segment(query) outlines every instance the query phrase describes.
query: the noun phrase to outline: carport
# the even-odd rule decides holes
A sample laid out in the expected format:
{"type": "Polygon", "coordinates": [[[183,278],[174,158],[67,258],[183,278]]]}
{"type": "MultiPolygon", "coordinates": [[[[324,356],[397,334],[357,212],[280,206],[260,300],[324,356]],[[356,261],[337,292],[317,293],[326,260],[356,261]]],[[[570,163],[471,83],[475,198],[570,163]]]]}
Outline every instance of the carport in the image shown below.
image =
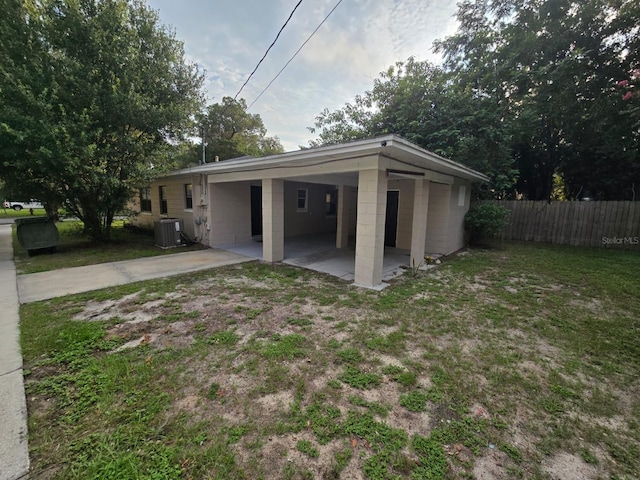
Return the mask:
{"type": "Polygon", "coordinates": [[[210,233],[208,245],[215,247],[247,244],[262,235],[262,259],[269,262],[287,261],[287,239],[324,236],[330,238],[342,256],[352,255],[354,264],[353,280],[355,284],[369,288],[383,288],[385,246],[409,252],[406,264],[419,263],[427,252],[447,255],[463,246],[463,219],[469,205],[471,181],[487,181],[486,177],[464,166],[438,156],[394,135],[387,136],[261,158],[244,158],[198,167],[206,176],[207,189],[200,200],[210,233]]]}

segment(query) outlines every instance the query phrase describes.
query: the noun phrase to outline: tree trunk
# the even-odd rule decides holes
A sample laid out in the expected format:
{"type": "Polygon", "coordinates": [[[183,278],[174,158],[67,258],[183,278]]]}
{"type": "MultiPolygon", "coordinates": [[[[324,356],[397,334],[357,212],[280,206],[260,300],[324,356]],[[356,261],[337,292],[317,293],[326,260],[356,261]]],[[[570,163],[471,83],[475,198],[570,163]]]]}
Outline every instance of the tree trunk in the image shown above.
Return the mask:
{"type": "Polygon", "coordinates": [[[107,212],[106,214],[101,212],[97,209],[89,207],[83,209],[83,214],[81,219],[84,223],[84,233],[96,242],[105,242],[110,240],[111,226],[111,222],[113,217],[113,213],[107,212]]]}
{"type": "Polygon", "coordinates": [[[46,214],[47,217],[55,222],[61,221],[58,212],[59,205],[55,204],[56,203],[45,202],[44,205],[45,210],[46,214]]]}

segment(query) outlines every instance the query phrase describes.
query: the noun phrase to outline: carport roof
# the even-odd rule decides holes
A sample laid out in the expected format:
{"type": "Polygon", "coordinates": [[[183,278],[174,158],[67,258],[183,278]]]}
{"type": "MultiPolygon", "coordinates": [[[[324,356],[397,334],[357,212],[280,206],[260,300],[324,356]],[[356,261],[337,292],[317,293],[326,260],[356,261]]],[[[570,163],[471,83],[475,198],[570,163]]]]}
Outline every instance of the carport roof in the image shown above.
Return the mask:
{"type": "Polygon", "coordinates": [[[490,181],[487,176],[461,164],[440,156],[421,147],[397,135],[389,134],[345,143],[295,151],[258,158],[250,157],[241,157],[179,170],[162,177],[164,178],[203,174],[212,175],[225,173],[261,170],[294,166],[309,166],[373,155],[378,155],[392,159],[409,167],[423,169],[468,180],[474,182],[490,181]]]}

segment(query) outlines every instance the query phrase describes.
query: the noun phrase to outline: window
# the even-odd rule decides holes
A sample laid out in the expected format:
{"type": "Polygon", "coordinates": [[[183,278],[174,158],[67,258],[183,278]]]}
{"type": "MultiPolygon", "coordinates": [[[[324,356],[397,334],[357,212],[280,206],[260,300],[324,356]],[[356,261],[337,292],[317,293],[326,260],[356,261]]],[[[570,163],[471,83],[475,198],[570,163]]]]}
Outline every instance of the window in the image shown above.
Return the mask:
{"type": "Polygon", "coordinates": [[[192,209],[193,207],[192,185],[193,184],[184,184],[185,200],[185,208],[188,209],[192,209]]]}
{"type": "Polygon", "coordinates": [[[308,189],[297,189],[297,212],[307,212],[308,210],[308,189]]]}
{"type": "Polygon", "coordinates": [[[149,187],[140,189],[140,204],[141,212],[152,212],[152,208],[150,188],[149,187]]]}
{"type": "Polygon", "coordinates": [[[464,207],[466,202],[466,187],[464,186],[460,186],[459,191],[458,206],[460,207],[464,207]]]}
{"type": "Polygon", "coordinates": [[[168,208],[166,192],[166,188],[165,186],[161,186],[159,187],[160,209],[160,214],[167,214],[168,212],[168,208]]]}
{"type": "Polygon", "coordinates": [[[326,204],[325,212],[327,216],[337,215],[337,198],[338,190],[328,190],[326,194],[325,200],[326,204]]]}

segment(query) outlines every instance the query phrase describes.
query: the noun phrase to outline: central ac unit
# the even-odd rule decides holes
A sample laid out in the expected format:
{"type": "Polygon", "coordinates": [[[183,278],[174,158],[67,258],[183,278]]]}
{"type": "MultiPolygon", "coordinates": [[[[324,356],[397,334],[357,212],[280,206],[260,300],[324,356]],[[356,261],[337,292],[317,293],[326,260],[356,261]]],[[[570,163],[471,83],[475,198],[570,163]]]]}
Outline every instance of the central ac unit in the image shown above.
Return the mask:
{"type": "Polygon", "coordinates": [[[183,229],[183,220],[176,218],[164,218],[162,219],[155,220],[154,224],[155,244],[163,248],[167,248],[181,246],[185,245],[183,238],[181,233],[183,229]]]}

